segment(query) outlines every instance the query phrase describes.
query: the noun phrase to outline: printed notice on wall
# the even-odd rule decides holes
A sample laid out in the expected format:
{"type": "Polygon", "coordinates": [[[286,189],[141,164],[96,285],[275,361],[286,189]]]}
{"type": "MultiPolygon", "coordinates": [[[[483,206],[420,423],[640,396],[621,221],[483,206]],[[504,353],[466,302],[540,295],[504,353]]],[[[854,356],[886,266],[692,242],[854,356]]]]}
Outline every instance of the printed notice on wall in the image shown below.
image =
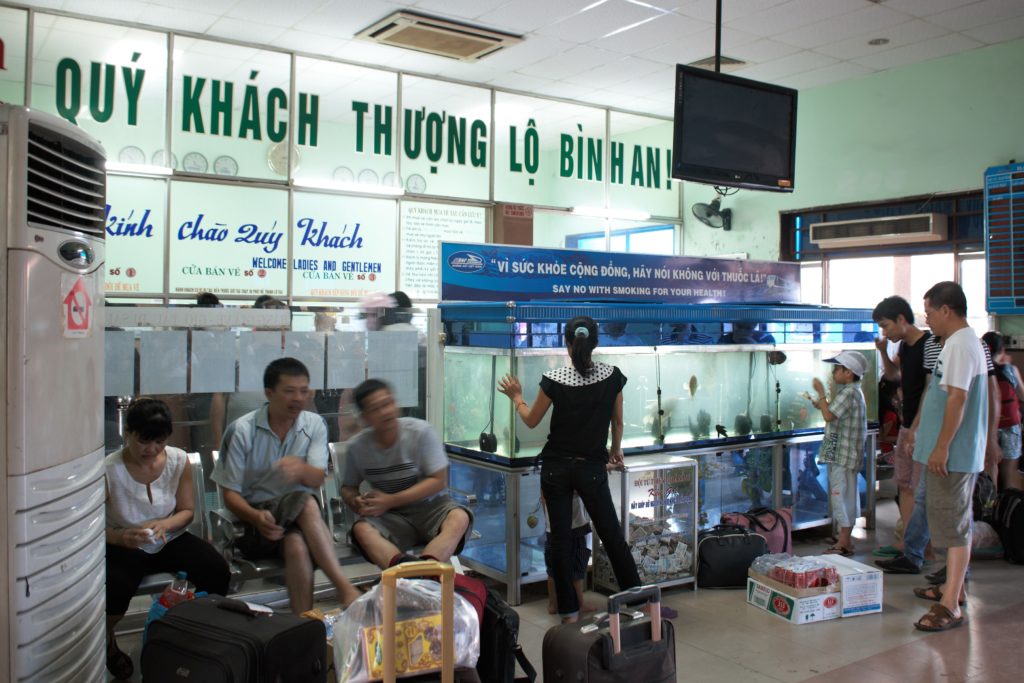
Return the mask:
{"type": "Polygon", "coordinates": [[[437,204],[415,203],[404,202],[402,206],[401,221],[401,280],[400,289],[414,299],[438,300],[439,296],[439,242],[444,241],[457,241],[484,242],[486,234],[486,214],[484,208],[437,204]]]}

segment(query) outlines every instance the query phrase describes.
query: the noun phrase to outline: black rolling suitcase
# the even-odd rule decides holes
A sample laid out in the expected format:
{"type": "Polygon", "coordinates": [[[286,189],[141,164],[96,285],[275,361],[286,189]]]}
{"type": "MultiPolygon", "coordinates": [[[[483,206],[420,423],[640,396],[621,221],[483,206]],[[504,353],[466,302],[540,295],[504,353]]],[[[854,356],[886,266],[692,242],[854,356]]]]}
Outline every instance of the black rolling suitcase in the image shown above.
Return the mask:
{"type": "Polygon", "coordinates": [[[176,605],[162,618],[151,623],[141,658],[142,676],[147,683],[325,683],[327,674],[326,659],[326,634],[323,622],[285,614],[268,614],[252,611],[241,601],[209,595],[176,605]]]}
{"type": "Polygon", "coordinates": [[[574,683],[675,683],[676,668],[674,630],[672,623],[660,617],[660,587],[644,586],[612,595],[608,603],[608,615],[554,627],[546,633],[543,642],[543,671],[545,683],[569,682],[574,683]],[[644,617],[621,620],[621,606],[645,602],[649,599],[652,603],[653,617],[644,617]]]}

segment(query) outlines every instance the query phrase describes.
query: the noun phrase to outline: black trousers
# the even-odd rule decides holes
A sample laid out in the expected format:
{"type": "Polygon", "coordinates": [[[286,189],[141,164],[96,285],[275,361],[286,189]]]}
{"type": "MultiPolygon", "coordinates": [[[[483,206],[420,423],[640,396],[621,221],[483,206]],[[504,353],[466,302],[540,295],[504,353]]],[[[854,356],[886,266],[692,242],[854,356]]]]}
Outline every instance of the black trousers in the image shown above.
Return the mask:
{"type": "Polygon", "coordinates": [[[150,554],[138,549],[133,549],[106,544],[106,598],[107,602],[106,613],[111,616],[122,615],[127,611],[129,604],[144,576],[164,572],[173,574],[179,571],[187,572],[188,580],[196,586],[196,590],[221,595],[227,594],[230,577],[230,571],[226,562],[213,546],[190,533],[186,532],[166,544],[158,553],[150,554]]]}
{"type": "Polygon", "coordinates": [[[555,585],[559,613],[564,616],[576,613],[580,609],[572,581],[572,493],[577,493],[591,518],[593,526],[608,556],[620,588],[624,590],[641,584],[639,574],[617,518],[609,487],[605,463],[593,459],[547,457],[542,460],[541,475],[541,487],[547,506],[550,527],[553,565],[548,568],[555,585]]]}

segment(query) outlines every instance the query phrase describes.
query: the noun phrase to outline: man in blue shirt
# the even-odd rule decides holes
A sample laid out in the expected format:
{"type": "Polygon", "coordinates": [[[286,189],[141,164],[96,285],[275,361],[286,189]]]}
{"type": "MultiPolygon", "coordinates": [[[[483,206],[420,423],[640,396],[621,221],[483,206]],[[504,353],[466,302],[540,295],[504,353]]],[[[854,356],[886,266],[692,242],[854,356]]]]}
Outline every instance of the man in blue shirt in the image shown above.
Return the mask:
{"type": "Polygon", "coordinates": [[[320,415],[304,410],[311,394],[308,369],[295,358],[281,358],[269,363],[264,374],[266,405],[235,420],[226,430],[221,447],[221,457],[211,478],[223,487],[225,506],[246,525],[244,535],[235,542],[243,555],[250,559],[282,556],[285,566],[285,576],[292,613],[299,614],[312,608],[314,566],[319,567],[335,586],[341,605],[347,605],[360,594],[344,576],[337,559],[333,542],[313,493],[323,483],[328,458],[326,425],[320,415]]]}
{"type": "Polygon", "coordinates": [[[915,625],[919,630],[938,631],[960,626],[964,619],[959,606],[965,601],[964,579],[970,556],[972,517],[972,494],[977,473],[984,469],[988,419],[987,370],[984,354],[976,336],[966,322],[967,304],[963,290],[954,282],[939,282],[925,294],[924,303],[927,323],[934,333],[945,340],[921,407],[914,460],[927,466],[925,483],[927,518],[933,545],[947,548],[946,582],[941,585],[915,589],[915,596],[937,602],[915,625]]]}

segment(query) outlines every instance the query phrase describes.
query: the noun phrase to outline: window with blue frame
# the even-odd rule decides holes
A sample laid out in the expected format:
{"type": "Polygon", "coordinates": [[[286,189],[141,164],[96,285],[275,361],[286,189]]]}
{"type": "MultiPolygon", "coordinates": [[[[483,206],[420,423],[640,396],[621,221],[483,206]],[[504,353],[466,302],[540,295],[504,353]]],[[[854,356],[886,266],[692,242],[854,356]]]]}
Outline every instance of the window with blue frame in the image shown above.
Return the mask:
{"type": "MultiPolygon", "coordinates": [[[[675,226],[671,224],[640,226],[612,230],[610,235],[611,251],[629,253],[647,253],[674,254],[674,244],[675,226]]],[[[605,232],[590,232],[565,236],[565,247],[569,248],[601,251],[605,251],[605,232]]]]}

